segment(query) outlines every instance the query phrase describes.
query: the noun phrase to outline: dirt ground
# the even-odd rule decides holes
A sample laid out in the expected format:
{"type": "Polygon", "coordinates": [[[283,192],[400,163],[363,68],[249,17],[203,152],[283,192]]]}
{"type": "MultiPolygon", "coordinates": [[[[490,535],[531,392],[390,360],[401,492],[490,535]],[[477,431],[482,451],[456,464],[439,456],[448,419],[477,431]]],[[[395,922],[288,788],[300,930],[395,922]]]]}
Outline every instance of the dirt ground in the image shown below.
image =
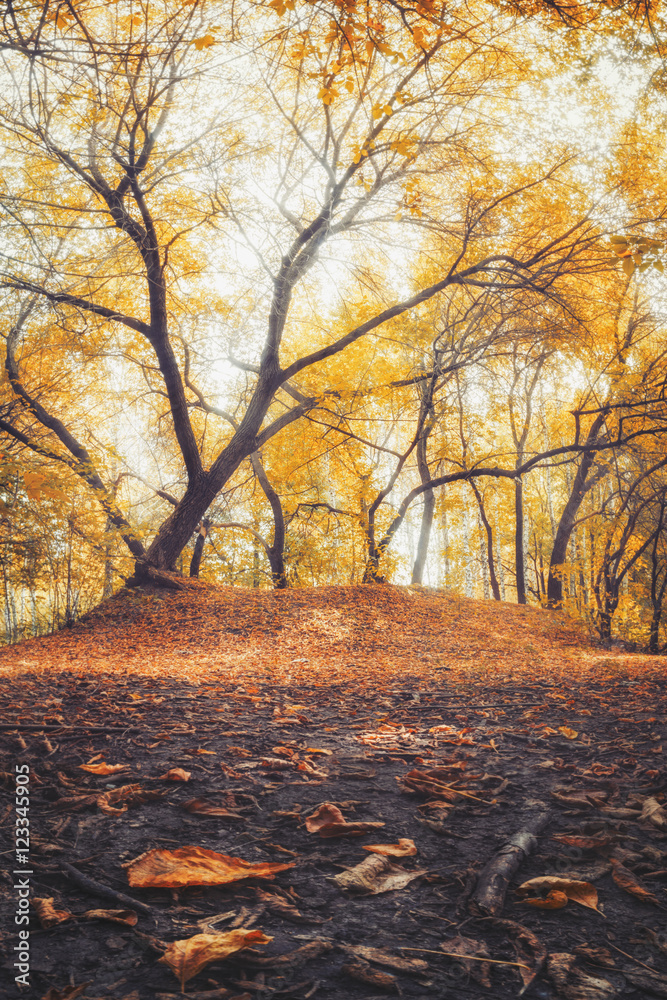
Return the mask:
{"type": "Polygon", "coordinates": [[[664,763],[666,687],[664,658],[609,654],[595,647],[577,624],[560,615],[404,588],[327,588],[278,594],[198,586],[187,592],[137,591],[116,595],[70,631],[0,651],[0,829],[5,833],[0,894],[3,996],[71,1000],[147,1000],[184,994],[202,1000],[272,998],[358,1000],[374,997],[604,1000],[667,997],[667,822],[664,763]],[[17,888],[29,871],[29,986],[15,985],[17,888]],[[29,771],[29,849],[26,862],[15,857],[15,775],[29,771]],[[552,878],[517,893],[519,885],[544,876],[552,878]],[[207,874],[231,871],[225,885],[207,874]],[[146,885],[160,870],[164,884],[146,885]]]}

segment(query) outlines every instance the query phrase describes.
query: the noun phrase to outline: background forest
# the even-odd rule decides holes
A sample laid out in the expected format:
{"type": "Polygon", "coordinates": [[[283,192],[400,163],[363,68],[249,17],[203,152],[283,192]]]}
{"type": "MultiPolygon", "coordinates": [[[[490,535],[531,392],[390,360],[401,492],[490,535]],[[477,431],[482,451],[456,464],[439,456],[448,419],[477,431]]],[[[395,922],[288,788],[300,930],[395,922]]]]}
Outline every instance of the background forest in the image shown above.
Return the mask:
{"type": "Polygon", "coordinates": [[[660,620],[667,586],[667,316],[663,267],[667,71],[661,6],[621,3],[390,2],[386,0],[235,0],[50,3],[8,3],[2,23],[0,281],[4,359],[0,392],[0,558],[6,643],[67,625],[128,580],[178,584],[174,571],[223,584],[265,588],[383,581],[449,588],[469,596],[562,608],[592,624],[604,640],[618,634],[658,652],[666,643],[660,620]]]}

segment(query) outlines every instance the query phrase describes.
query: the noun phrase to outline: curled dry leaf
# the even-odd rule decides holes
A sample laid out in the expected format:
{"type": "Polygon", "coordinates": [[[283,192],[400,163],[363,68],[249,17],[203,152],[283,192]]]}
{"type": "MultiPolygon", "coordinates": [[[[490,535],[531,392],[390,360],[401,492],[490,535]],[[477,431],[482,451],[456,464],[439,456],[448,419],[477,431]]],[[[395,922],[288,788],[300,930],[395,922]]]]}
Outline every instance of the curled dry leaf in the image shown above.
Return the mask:
{"type": "Polygon", "coordinates": [[[413,770],[402,778],[395,778],[404,790],[421,793],[433,798],[437,798],[450,803],[456,801],[459,797],[460,793],[433,775],[431,771],[424,772],[413,770]]]}
{"type": "Polygon", "coordinates": [[[96,919],[105,920],[133,927],[138,923],[138,915],[131,909],[114,910],[100,909],[95,909],[84,912],[83,917],[87,919],[96,919]]]}
{"type": "Polygon", "coordinates": [[[490,957],[486,943],[461,935],[442,941],[441,947],[445,953],[462,955],[462,964],[471,974],[474,979],[483,986],[487,988],[491,987],[490,975],[491,967],[489,963],[483,963],[468,961],[466,962],[464,956],[479,957],[490,957]]]}
{"type": "Polygon", "coordinates": [[[332,951],[334,947],[333,942],[322,939],[317,939],[290,952],[278,955],[264,956],[258,956],[253,951],[252,956],[244,957],[244,961],[254,968],[271,968],[282,969],[299,967],[332,951]]]}
{"type": "Polygon", "coordinates": [[[529,880],[518,887],[516,891],[521,898],[534,897],[542,893],[550,893],[554,890],[564,894],[567,898],[598,912],[598,893],[594,886],[588,882],[554,876],[544,876],[529,880]]]}
{"type": "Polygon", "coordinates": [[[359,836],[373,829],[384,827],[385,822],[347,822],[339,808],[331,803],[325,802],[314,813],[307,817],[305,821],[306,829],[312,833],[318,832],[321,838],[328,838],[342,836],[359,836]]]}
{"type": "Polygon", "coordinates": [[[172,768],[160,776],[160,780],[165,780],[177,782],[186,782],[190,780],[192,773],[181,768],[172,768]]]}
{"type": "Polygon", "coordinates": [[[579,836],[575,835],[555,834],[550,838],[553,840],[581,850],[590,851],[603,851],[610,846],[612,842],[612,838],[607,834],[594,837],[579,836]]]}
{"type": "Polygon", "coordinates": [[[570,740],[575,740],[578,736],[578,732],[566,726],[559,726],[558,730],[564,737],[570,740]]]}
{"type": "Polygon", "coordinates": [[[333,877],[333,881],[342,889],[357,892],[376,894],[402,889],[415,879],[425,874],[427,870],[419,870],[407,871],[399,866],[393,865],[387,858],[377,854],[372,854],[356,866],[333,877]]]}
{"type": "Polygon", "coordinates": [[[79,768],[92,774],[105,776],[118,773],[128,769],[130,765],[124,764],[111,765],[103,762],[94,764],[92,763],[81,765],[79,765],[79,768]]]}
{"type": "Polygon", "coordinates": [[[108,815],[119,815],[127,811],[128,807],[140,805],[163,798],[165,793],[160,791],[143,789],[140,784],[130,784],[109,791],[97,797],[96,804],[101,811],[108,815]]]}
{"type": "Polygon", "coordinates": [[[528,898],[523,899],[523,903],[537,908],[552,910],[564,908],[567,904],[568,900],[568,896],[562,891],[553,889],[549,891],[546,897],[528,898]]]}
{"type": "Polygon", "coordinates": [[[54,897],[34,897],[31,901],[32,905],[37,913],[40,924],[43,929],[47,929],[58,924],[66,921],[72,919],[73,915],[70,911],[59,910],[54,907],[54,897]]]}
{"type": "Polygon", "coordinates": [[[566,1000],[610,1000],[617,996],[617,990],[608,980],[591,976],[576,967],[576,957],[569,953],[554,953],[549,955],[547,963],[548,974],[556,986],[559,995],[566,1000]]]}
{"type": "Polygon", "coordinates": [[[281,916],[292,922],[302,924],[319,924],[323,922],[323,918],[319,917],[309,917],[305,916],[291,903],[275,894],[259,889],[255,889],[255,896],[257,900],[265,906],[268,911],[281,916]]]}
{"type": "Polygon", "coordinates": [[[385,992],[398,993],[398,988],[396,978],[392,975],[372,968],[366,962],[360,961],[353,961],[342,966],[342,971],[352,978],[358,981],[375,987],[385,992]]]}
{"type": "Polygon", "coordinates": [[[662,908],[663,904],[634,874],[619,861],[615,858],[611,858],[612,872],[612,877],[617,886],[641,901],[651,903],[662,908]]]}
{"type": "Polygon", "coordinates": [[[518,962],[528,967],[517,969],[523,981],[523,985],[518,996],[524,995],[540,971],[547,955],[546,949],[532,931],[515,921],[499,918],[495,918],[490,921],[493,927],[503,931],[508,935],[515,950],[518,962]]]}
{"type": "Polygon", "coordinates": [[[346,951],[352,953],[361,959],[373,962],[391,968],[401,971],[421,973],[429,968],[426,961],[419,959],[407,959],[396,955],[384,949],[375,948],[368,946],[359,945],[346,947],[346,951]]]}
{"type": "Polygon", "coordinates": [[[170,943],[160,961],[165,964],[174,972],[184,990],[185,983],[196,975],[207,965],[214,961],[220,960],[252,944],[264,944],[273,940],[258,930],[236,929],[223,934],[199,934],[187,939],[178,940],[170,943]]]}
{"type": "Polygon", "coordinates": [[[89,981],[77,986],[67,986],[60,989],[51,987],[43,997],[42,1000],[74,1000],[82,994],[93,981],[89,981]]]}
{"type": "Polygon", "coordinates": [[[231,811],[224,806],[217,805],[204,799],[199,799],[195,798],[181,804],[181,808],[190,813],[210,816],[214,816],[237,820],[244,821],[244,817],[238,813],[231,811]]]}
{"type": "Polygon", "coordinates": [[[413,856],[417,854],[417,849],[413,840],[406,838],[402,838],[395,844],[388,844],[364,845],[363,849],[380,855],[398,857],[413,856]]]}
{"type": "Polygon", "coordinates": [[[178,887],[192,885],[220,885],[254,877],[273,879],[276,873],[294,867],[294,863],[252,863],[195,846],[187,846],[171,851],[164,849],[153,849],[134,862],[126,869],[129,885],[136,887],[178,887]]]}
{"type": "Polygon", "coordinates": [[[662,804],[657,801],[654,797],[648,797],[644,802],[639,820],[642,821],[648,821],[660,829],[667,827],[667,812],[662,804]]]}
{"type": "Polygon", "coordinates": [[[606,794],[598,791],[593,792],[575,791],[563,788],[554,788],[550,793],[553,798],[568,809],[573,809],[581,811],[599,808],[603,805],[606,798],[606,794]]]}

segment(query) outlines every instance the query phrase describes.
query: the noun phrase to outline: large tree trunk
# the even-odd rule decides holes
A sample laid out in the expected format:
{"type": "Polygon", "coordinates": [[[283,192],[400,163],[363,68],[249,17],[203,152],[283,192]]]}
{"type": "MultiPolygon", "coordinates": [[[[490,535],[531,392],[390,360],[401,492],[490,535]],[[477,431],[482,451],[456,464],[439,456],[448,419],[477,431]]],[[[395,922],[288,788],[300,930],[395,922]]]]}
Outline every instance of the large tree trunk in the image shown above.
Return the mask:
{"type": "Polygon", "coordinates": [[[210,519],[204,518],[201,523],[189,569],[189,576],[192,578],[198,578],[205,544],[210,524],[210,519]]]}

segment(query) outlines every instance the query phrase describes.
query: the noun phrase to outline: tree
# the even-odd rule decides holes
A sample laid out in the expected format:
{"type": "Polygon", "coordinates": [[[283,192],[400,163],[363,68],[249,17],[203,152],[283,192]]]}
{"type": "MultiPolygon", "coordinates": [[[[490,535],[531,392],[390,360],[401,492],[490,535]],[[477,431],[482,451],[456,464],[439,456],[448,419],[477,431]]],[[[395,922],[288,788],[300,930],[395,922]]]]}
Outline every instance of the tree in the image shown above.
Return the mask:
{"type": "Polygon", "coordinates": [[[88,485],[137,561],[136,580],[170,571],[215,499],[246,459],[327,397],[314,374],[324,362],[451,287],[525,288],[552,297],[563,275],[596,270],[595,227],[585,214],[536,225],[530,207],[546,206],[542,192],[566,167],[524,171],[520,182],[505,181],[490,156],[475,145],[488,128],[476,113],[482,94],[498,91],[507,55],[507,21],[487,8],[450,15],[445,33],[416,9],[413,16],[385,6],[383,24],[342,16],[332,32],[326,8],[298,7],[280,33],[265,36],[275,14],[249,7],[223,28],[209,30],[207,9],[200,2],[144,8],[70,6],[22,11],[5,22],[4,76],[7,96],[0,123],[9,151],[3,198],[5,230],[14,244],[2,267],[7,310],[16,317],[7,339],[6,367],[15,403],[0,430],[46,460],[63,464],[88,485]],[[83,445],[83,413],[39,384],[39,361],[53,351],[72,379],[79,350],[101,383],[111,375],[110,354],[130,381],[145,380],[151,407],[165,400],[169,411],[153,411],[161,426],[168,420],[171,458],[183,482],[176,503],[147,544],[113,495],[101,450],[83,445]],[[240,361],[251,381],[241,395],[235,428],[207,435],[200,395],[186,382],[180,337],[193,320],[205,322],[204,298],[213,303],[212,313],[251,327],[249,359],[240,361]],[[416,235],[411,253],[419,259],[423,226],[439,228],[441,246],[448,251],[437,279],[396,298],[385,278],[354,252],[355,240],[391,236],[397,207],[416,235]],[[328,336],[326,315],[319,318],[323,333],[304,346],[295,333],[308,315],[308,301],[328,279],[323,256],[328,247],[350,253],[346,330],[328,336]],[[242,180],[248,164],[271,164],[264,192],[242,180]],[[426,193],[421,179],[439,172],[448,180],[442,191],[426,193]],[[213,107],[195,132],[188,112],[194,103],[213,107]],[[229,295],[216,292],[216,265],[229,279],[229,295]],[[367,300],[357,298],[360,287],[377,289],[367,300]],[[457,221],[443,223],[444,205],[457,221]],[[246,281],[250,257],[259,263],[246,281]],[[514,234],[505,235],[514,214],[514,234]],[[233,260],[240,245],[246,257],[233,260]]]}

